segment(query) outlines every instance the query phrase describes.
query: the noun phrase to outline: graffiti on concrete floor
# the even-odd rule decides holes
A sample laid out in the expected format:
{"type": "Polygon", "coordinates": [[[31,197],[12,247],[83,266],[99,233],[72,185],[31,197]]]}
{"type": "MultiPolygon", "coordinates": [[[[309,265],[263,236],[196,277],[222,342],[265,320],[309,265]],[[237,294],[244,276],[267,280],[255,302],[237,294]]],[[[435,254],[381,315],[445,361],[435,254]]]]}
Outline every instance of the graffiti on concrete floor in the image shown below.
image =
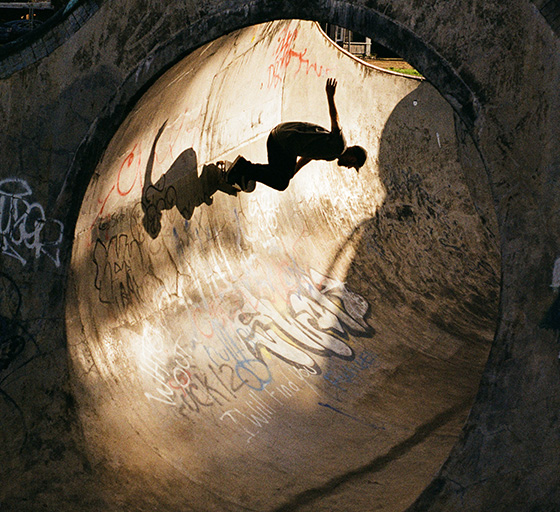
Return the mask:
{"type": "MultiPolygon", "coordinates": [[[[351,337],[371,337],[374,331],[365,320],[370,306],[364,298],[348,289],[344,283],[322,275],[311,269],[306,272],[292,263],[291,277],[298,276],[281,297],[261,285],[262,296],[256,296],[252,286],[238,284],[239,288],[220,291],[216,297],[216,303],[207,303],[202,307],[191,306],[178,313],[181,321],[171,320],[165,328],[148,327],[142,339],[143,347],[140,368],[150,384],[144,393],[148,400],[176,407],[183,415],[188,416],[221,407],[221,420],[235,425],[253,437],[274,415],[278,407],[305,389],[320,396],[315,378],[336,392],[346,392],[348,387],[360,383],[361,373],[375,365],[376,356],[364,349],[356,353],[351,337]],[[340,368],[336,369],[325,361],[340,360],[340,368]],[[169,340],[175,340],[173,350],[168,350],[169,340]]],[[[280,282],[290,282],[281,278],[280,282]]]]}

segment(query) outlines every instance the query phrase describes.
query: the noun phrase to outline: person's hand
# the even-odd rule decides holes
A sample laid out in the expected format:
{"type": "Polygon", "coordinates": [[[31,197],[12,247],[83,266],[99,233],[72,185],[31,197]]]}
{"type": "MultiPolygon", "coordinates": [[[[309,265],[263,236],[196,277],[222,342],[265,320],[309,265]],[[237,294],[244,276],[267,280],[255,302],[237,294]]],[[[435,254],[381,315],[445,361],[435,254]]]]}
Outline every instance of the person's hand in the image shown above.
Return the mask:
{"type": "Polygon", "coordinates": [[[332,78],[328,78],[326,84],[326,93],[328,97],[333,98],[335,94],[337,83],[336,79],[332,78]]]}

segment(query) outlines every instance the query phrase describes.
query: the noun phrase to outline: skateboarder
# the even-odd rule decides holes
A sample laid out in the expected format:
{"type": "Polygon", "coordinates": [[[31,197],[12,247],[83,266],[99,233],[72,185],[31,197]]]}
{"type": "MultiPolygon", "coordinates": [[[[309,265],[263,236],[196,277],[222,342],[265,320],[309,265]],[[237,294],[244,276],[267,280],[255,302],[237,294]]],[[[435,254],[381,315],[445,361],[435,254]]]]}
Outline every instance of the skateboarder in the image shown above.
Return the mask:
{"type": "Polygon", "coordinates": [[[239,155],[227,172],[225,178],[228,183],[242,190],[247,191],[254,188],[254,180],[280,191],[286,189],[292,177],[304,166],[312,160],[337,160],[337,165],[358,170],[364,163],[367,157],[365,149],[359,146],[347,146],[338,121],[338,115],[334,100],[337,83],[335,79],[329,78],[326,83],[326,92],[331,125],[330,131],[320,126],[305,122],[288,122],[277,125],[270,133],[267,142],[268,164],[262,164],[252,163],[239,155]]]}

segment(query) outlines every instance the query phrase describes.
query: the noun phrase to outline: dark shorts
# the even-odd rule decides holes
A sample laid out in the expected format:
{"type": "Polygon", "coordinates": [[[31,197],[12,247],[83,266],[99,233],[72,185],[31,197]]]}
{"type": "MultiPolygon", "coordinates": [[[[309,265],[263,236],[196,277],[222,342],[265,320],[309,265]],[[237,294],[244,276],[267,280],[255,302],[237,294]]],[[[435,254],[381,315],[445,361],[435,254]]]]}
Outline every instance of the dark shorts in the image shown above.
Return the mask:
{"type": "Polygon", "coordinates": [[[291,179],[296,172],[297,155],[287,151],[277,143],[274,136],[270,134],[267,140],[268,164],[249,163],[243,173],[247,179],[257,181],[277,190],[282,191],[286,189],[291,179]]]}

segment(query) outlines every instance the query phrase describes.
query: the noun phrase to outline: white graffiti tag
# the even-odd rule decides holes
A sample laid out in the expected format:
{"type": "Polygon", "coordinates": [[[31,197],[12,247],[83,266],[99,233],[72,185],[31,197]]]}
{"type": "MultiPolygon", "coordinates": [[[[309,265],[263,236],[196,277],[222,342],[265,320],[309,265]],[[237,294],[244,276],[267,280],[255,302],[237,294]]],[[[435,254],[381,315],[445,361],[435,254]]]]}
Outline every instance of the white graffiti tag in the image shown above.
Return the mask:
{"type": "Polygon", "coordinates": [[[42,255],[49,258],[56,267],[60,266],[59,251],[63,236],[64,226],[60,221],[46,218],[43,207],[38,202],[31,202],[32,190],[26,181],[18,178],[9,178],[0,181],[0,244],[2,254],[15,258],[24,266],[28,261],[28,253],[37,260],[42,255]]]}
{"type": "MultiPolygon", "coordinates": [[[[348,290],[344,283],[331,279],[311,270],[310,278],[304,278],[298,291],[291,293],[288,299],[291,311],[289,315],[282,315],[269,300],[253,297],[247,301],[235,319],[236,331],[254,354],[259,355],[259,347],[265,347],[270,352],[285,361],[300,367],[319,368],[311,354],[315,354],[324,357],[336,356],[340,358],[350,360],[355,356],[348,343],[348,332],[358,335],[371,334],[372,329],[368,325],[365,320],[369,305],[363,297],[348,290]]],[[[245,293],[250,298],[248,289],[245,293]]]]}

